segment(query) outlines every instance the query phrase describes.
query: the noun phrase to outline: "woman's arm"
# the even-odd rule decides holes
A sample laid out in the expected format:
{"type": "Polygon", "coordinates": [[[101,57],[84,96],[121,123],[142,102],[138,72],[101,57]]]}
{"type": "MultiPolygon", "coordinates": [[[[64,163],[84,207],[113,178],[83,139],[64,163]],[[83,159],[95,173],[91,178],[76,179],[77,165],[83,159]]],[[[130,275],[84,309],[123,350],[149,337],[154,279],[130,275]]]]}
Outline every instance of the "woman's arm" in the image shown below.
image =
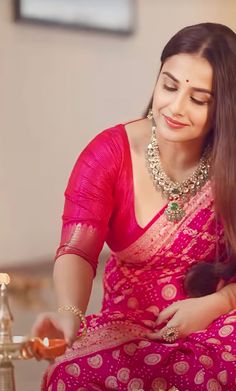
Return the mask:
{"type": "Polygon", "coordinates": [[[221,311],[220,315],[226,314],[227,313],[234,309],[236,309],[236,283],[230,283],[219,290],[212,295],[216,298],[216,302],[219,302],[220,310],[221,311]]]}
{"type": "Polygon", "coordinates": [[[191,298],[175,302],[160,312],[156,322],[156,331],[147,333],[147,336],[152,339],[162,339],[167,328],[173,327],[179,329],[179,337],[185,337],[192,333],[206,329],[211,323],[219,317],[230,312],[231,310],[236,309],[236,283],[231,283],[212,294],[196,298],[191,298]]]}
{"type": "MultiPolygon", "coordinates": [[[[114,189],[122,162],[123,152],[122,144],[123,134],[118,127],[106,130],[94,138],[80,155],[72,171],[65,193],[65,201],[63,215],[63,223],[60,246],[57,251],[53,275],[57,299],[59,307],[73,306],[85,313],[91,292],[93,278],[96,272],[97,262],[109,229],[109,222],[114,206],[114,189]]],[[[81,319],[78,312],[72,308],[61,308],[62,311],[41,314],[37,319],[32,331],[33,336],[53,338],[65,338],[70,346],[75,339],[80,328],[81,319]]]]}
{"type": "Polygon", "coordinates": [[[58,306],[73,305],[79,308],[85,314],[89,300],[91,292],[94,273],[92,266],[80,256],[72,254],[65,254],[57,259],[55,263],[54,268],[53,276],[56,295],[57,296],[58,306]]]}
{"type": "MultiPolygon", "coordinates": [[[[91,265],[80,256],[72,254],[64,254],[55,261],[53,276],[56,295],[57,296],[58,306],[63,306],[72,305],[79,309],[85,314],[87,307],[91,292],[94,271],[91,265]]],[[[32,335],[42,338],[46,337],[51,338],[64,338],[70,346],[76,338],[82,320],[71,311],[64,311],[60,313],[56,311],[54,312],[43,313],[38,316],[32,328],[32,335]]]]}

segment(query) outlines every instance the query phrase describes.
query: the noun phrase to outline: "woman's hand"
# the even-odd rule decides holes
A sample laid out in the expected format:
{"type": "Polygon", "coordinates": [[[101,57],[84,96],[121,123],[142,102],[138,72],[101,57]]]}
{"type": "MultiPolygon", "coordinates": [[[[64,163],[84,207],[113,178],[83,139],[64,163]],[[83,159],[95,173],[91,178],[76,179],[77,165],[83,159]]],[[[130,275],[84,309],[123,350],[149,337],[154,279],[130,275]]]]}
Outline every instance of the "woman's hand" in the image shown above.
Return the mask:
{"type": "Polygon", "coordinates": [[[65,339],[68,346],[71,346],[76,338],[80,325],[80,319],[72,313],[68,312],[62,313],[50,312],[46,312],[48,313],[43,313],[38,316],[32,328],[31,334],[35,337],[38,337],[42,339],[45,337],[50,338],[60,338],[65,339]]]}
{"type": "Polygon", "coordinates": [[[183,338],[192,333],[206,329],[215,319],[224,313],[226,313],[225,309],[226,304],[221,294],[216,293],[202,297],[187,299],[175,302],[160,312],[156,322],[156,326],[159,330],[152,332],[146,334],[151,339],[162,339],[166,330],[171,327],[177,328],[179,332],[178,338],[183,338]]]}

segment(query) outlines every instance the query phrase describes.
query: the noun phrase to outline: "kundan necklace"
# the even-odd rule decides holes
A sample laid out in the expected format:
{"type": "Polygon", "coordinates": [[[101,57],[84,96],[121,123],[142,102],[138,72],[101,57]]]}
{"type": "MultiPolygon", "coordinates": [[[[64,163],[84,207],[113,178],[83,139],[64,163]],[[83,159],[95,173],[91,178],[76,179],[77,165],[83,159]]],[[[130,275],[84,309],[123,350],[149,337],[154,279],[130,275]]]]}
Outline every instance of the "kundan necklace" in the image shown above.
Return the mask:
{"type": "Polygon", "coordinates": [[[152,134],[150,143],[147,148],[146,155],[147,162],[150,173],[151,174],[154,186],[159,191],[161,191],[163,196],[167,198],[168,202],[167,208],[166,208],[164,213],[169,221],[176,222],[180,221],[185,215],[185,211],[183,207],[185,203],[201,189],[208,179],[210,171],[210,151],[207,147],[201,158],[197,167],[191,175],[186,180],[179,182],[172,181],[167,175],[164,170],[161,163],[159,148],[156,135],[157,128],[153,118],[151,117],[153,122],[152,129],[152,134]]]}

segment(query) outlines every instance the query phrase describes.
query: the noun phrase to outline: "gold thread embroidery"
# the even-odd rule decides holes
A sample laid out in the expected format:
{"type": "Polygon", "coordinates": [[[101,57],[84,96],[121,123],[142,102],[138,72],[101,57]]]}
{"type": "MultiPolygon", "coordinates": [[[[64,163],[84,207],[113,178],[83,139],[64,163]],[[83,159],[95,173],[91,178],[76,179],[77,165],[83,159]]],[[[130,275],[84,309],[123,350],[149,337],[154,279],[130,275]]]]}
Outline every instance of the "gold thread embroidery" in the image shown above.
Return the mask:
{"type": "Polygon", "coordinates": [[[161,248],[170,246],[179,234],[179,229],[182,225],[182,230],[186,228],[190,222],[199,212],[199,208],[202,204],[206,208],[210,206],[212,202],[212,194],[210,181],[208,181],[203,188],[201,192],[196,194],[191,200],[191,202],[185,205],[186,217],[179,222],[174,224],[166,220],[165,214],[162,214],[154,224],[139,238],[128,247],[122,251],[114,253],[114,254],[119,261],[123,263],[135,264],[145,262],[156,254],[161,248]]]}
{"type": "Polygon", "coordinates": [[[75,342],[72,349],[68,349],[64,355],[56,359],[55,363],[50,366],[50,370],[47,375],[47,383],[49,383],[51,375],[53,374],[56,367],[62,363],[67,362],[75,358],[83,357],[101,351],[102,349],[106,349],[115,348],[121,345],[121,344],[128,343],[136,338],[142,338],[146,340],[144,334],[147,328],[132,323],[128,321],[111,321],[104,324],[93,328],[89,327],[87,334],[84,338],[75,342]]]}
{"type": "Polygon", "coordinates": [[[74,223],[75,224],[70,224],[63,226],[60,246],[57,251],[56,257],[64,254],[68,252],[72,252],[84,254],[91,259],[95,261],[97,260],[99,254],[103,244],[104,240],[100,232],[97,228],[90,225],[79,223],[78,224],[74,223]]]}

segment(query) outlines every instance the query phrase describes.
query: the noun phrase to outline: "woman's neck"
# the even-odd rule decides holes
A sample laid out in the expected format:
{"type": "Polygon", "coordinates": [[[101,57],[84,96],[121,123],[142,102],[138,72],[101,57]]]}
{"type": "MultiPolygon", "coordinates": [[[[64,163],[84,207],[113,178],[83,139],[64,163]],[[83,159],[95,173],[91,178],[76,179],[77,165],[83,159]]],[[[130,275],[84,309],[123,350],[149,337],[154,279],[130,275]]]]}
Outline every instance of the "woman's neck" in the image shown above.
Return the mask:
{"type": "Polygon", "coordinates": [[[203,144],[202,140],[193,140],[185,142],[174,142],[163,139],[160,135],[157,135],[161,161],[164,170],[167,175],[174,181],[182,181],[188,178],[196,168],[202,155],[203,144]]]}

